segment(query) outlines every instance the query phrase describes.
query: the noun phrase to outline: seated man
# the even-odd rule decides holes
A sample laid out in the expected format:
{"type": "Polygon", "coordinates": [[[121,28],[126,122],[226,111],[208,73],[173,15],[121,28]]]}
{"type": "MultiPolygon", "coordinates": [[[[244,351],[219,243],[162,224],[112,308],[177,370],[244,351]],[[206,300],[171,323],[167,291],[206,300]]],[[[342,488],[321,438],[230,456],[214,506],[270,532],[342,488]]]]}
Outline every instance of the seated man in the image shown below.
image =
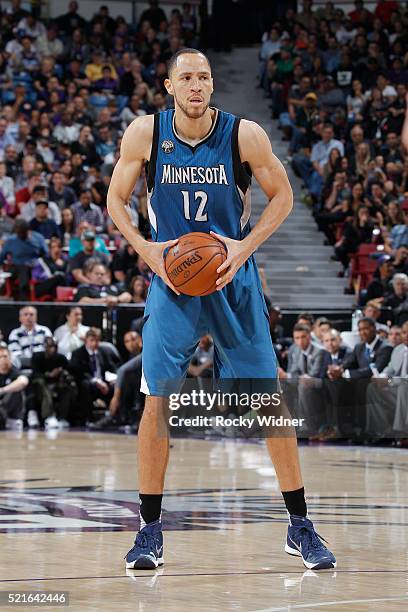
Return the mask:
{"type": "Polygon", "coordinates": [[[75,424],[83,425],[90,422],[93,415],[95,401],[100,406],[107,407],[112,397],[113,391],[113,385],[106,379],[111,377],[107,373],[115,373],[117,368],[110,357],[108,352],[104,348],[100,346],[101,338],[101,330],[92,327],[85,333],[85,345],[73,351],[70,363],[70,370],[78,384],[79,394],[78,409],[76,414],[74,414],[72,419],[75,424]]]}
{"type": "Polygon", "coordinates": [[[100,420],[90,425],[92,429],[98,429],[115,428],[122,425],[129,427],[131,432],[136,432],[142,415],[142,411],[144,404],[144,395],[140,391],[140,386],[142,371],[142,338],[140,334],[134,331],[127,331],[124,336],[124,344],[129,355],[129,359],[117,369],[117,377],[115,383],[113,396],[109,406],[109,410],[100,420]]]}
{"type": "Polygon", "coordinates": [[[11,330],[8,340],[10,353],[12,357],[18,357],[23,366],[30,368],[32,356],[35,352],[44,350],[45,338],[52,335],[48,327],[38,324],[37,319],[37,309],[32,306],[25,306],[20,309],[19,314],[20,327],[11,330]]]}
{"type": "Polygon", "coordinates": [[[190,363],[188,369],[188,375],[192,377],[199,377],[208,378],[212,376],[214,353],[214,348],[211,336],[207,334],[201,337],[199,343],[190,363]]]}
{"type": "Polygon", "coordinates": [[[14,226],[14,232],[5,242],[2,247],[0,254],[0,265],[6,262],[15,279],[18,280],[18,284],[15,297],[21,300],[27,300],[29,296],[29,283],[31,276],[31,269],[34,263],[38,258],[48,254],[48,249],[44,237],[40,234],[34,231],[30,230],[28,223],[22,219],[17,219],[14,226]]]}
{"type": "Polygon", "coordinates": [[[322,432],[318,436],[318,441],[324,441],[337,436],[341,431],[342,410],[347,402],[345,397],[344,386],[341,382],[332,379],[331,372],[332,366],[341,365],[346,357],[351,353],[351,349],[342,344],[341,333],[335,329],[331,329],[323,334],[323,342],[325,349],[323,353],[322,366],[320,376],[323,380],[323,385],[326,419],[326,425],[322,432]]]}
{"type": "Polygon", "coordinates": [[[308,325],[297,323],[293,329],[294,346],[289,352],[288,369],[286,373],[282,368],[278,368],[279,377],[284,383],[284,388],[288,396],[288,401],[294,412],[299,412],[299,418],[305,418],[305,430],[310,434],[314,434],[319,430],[322,419],[322,388],[320,374],[322,370],[323,350],[312,342],[311,330],[308,325]]]}
{"type": "Polygon", "coordinates": [[[63,355],[57,352],[57,344],[53,337],[46,337],[44,344],[44,351],[34,353],[32,360],[33,376],[32,384],[41,407],[41,414],[46,429],[65,427],[69,427],[69,413],[72,405],[77,396],[75,383],[68,371],[69,366],[67,358],[63,355]]]}
{"type": "Polygon", "coordinates": [[[0,342],[0,429],[4,428],[17,429],[21,430],[23,428],[24,408],[24,390],[27,386],[29,382],[28,377],[20,373],[19,369],[12,364],[10,353],[5,342],[0,342]]]}
{"type": "Polygon", "coordinates": [[[393,349],[389,364],[372,381],[369,385],[367,391],[366,426],[368,435],[372,438],[394,437],[400,435],[406,438],[408,433],[408,320],[401,328],[402,342],[393,349]]]}
{"type": "Polygon", "coordinates": [[[53,237],[60,238],[60,231],[55,221],[49,217],[48,212],[49,205],[48,200],[44,199],[36,200],[35,207],[35,216],[29,222],[30,229],[42,235],[45,239],[49,239],[53,237]]]}
{"type": "Polygon", "coordinates": [[[387,341],[380,338],[377,333],[375,320],[368,317],[362,317],[358,323],[358,329],[361,341],[354,348],[350,355],[346,357],[341,365],[333,365],[330,369],[332,380],[348,379],[353,382],[352,392],[354,396],[354,417],[353,422],[358,436],[365,431],[365,416],[366,394],[368,384],[371,377],[376,376],[388,365],[393,348],[387,341]]]}
{"type": "Polygon", "coordinates": [[[127,303],[131,302],[132,297],[127,291],[120,293],[116,286],[107,282],[107,276],[108,272],[107,267],[96,260],[91,259],[86,263],[84,271],[87,282],[80,285],[74,299],[76,302],[90,304],[103,304],[111,307],[121,303],[127,303]]]}
{"type": "Polygon", "coordinates": [[[98,245],[96,243],[96,236],[93,230],[87,230],[82,233],[81,237],[82,249],[72,257],[69,258],[69,271],[72,275],[73,279],[79,284],[89,282],[85,275],[83,269],[87,261],[91,259],[99,261],[107,266],[109,263],[108,257],[98,249],[98,245]]]}
{"type": "Polygon", "coordinates": [[[56,329],[54,333],[54,337],[58,344],[58,352],[64,355],[70,360],[72,353],[74,350],[83,346],[86,333],[90,327],[82,324],[83,314],[81,307],[77,306],[71,306],[67,308],[66,319],[67,322],[56,329]]]}

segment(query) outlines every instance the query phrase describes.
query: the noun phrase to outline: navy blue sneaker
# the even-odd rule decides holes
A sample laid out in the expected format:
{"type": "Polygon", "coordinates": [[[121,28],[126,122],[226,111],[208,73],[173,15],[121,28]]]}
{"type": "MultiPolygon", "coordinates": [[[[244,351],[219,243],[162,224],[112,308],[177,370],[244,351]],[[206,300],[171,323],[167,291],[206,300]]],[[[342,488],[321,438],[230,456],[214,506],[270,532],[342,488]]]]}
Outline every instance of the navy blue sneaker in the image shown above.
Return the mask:
{"type": "Polygon", "coordinates": [[[285,546],[285,551],[289,554],[302,557],[303,562],[306,568],[314,570],[336,568],[336,559],[334,556],[322,542],[323,538],[316,533],[312,521],[306,517],[291,515],[289,518],[289,523],[287,539],[285,546]]]}
{"type": "Polygon", "coordinates": [[[147,524],[137,533],[134,546],[126,555],[126,569],[154,569],[164,564],[163,553],[163,538],[161,521],[158,520],[147,524]]]}

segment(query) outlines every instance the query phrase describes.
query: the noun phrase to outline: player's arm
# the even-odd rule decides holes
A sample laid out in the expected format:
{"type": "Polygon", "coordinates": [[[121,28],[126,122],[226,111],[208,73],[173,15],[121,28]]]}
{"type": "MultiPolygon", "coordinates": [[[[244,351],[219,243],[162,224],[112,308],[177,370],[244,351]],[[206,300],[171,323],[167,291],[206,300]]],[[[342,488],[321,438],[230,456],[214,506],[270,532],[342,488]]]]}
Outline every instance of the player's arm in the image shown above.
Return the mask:
{"type": "Polygon", "coordinates": [[[107,197],[107,204],[108,212],[116,226],[138,253],[142,256],[153,272],[159,275],[173,291],[179,294],[168,279],[164,266],[163,251],[170,246],[177,243],[177,239],[160,243],[147,241],[133,225],[130,221],[129,215],[125,207],[128,202],[137,181],[141,173],[143,165],[150,157],[154,123],[153,115],[148,115],[134,120],[125,131],[121,143],[120,157],[113,171],[107,197]]]}
{"type": "Polygon", "coordinates": [[[238,139],[241,161],[249,163],[253,174],[268,199],[268,203],[257,223],[249,234],[241,242],[220,236],[216,236],[226,243],[228,250],[228,257],[218,270],[219,273],[224,272],[217,281],[217,289],[221,289],[231,281],[237,271],[241,266],[260,245],[276,231],[288,215],[293,207],[293,193],[285,170],[282,164],[273,153],[270,141],[264,130],[257,124],[251,121],[241,120],[238,139]]]}

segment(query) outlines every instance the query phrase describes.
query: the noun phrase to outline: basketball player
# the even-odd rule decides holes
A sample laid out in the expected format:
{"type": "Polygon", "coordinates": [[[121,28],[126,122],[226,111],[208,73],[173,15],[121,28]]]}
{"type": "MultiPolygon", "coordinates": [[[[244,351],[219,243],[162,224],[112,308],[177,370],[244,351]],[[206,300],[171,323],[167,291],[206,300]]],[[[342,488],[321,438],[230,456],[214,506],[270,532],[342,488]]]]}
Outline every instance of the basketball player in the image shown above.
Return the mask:
{"type": "MultiPolygon", "coordinates": [[[[210,332],[214,340],[214,370],[217,378],[277,378],[276,360],[270,336],[266,307],[253,253],[281,225],[293,206],[292,191],[284,168],[272,152],[268,137],[260,126],[210,106],[213,83],[209,62],[205,55],[193,49],[185,49],[176,53],[170,61],[165,88],[174,98],[175,109],[135,119],[123,135],[120,158],[113,173],[108,195],[108,210],[115,224],[154,272],[145,310],[142,361],[143,373],[141,390],[147,395],[145,408],[138,435],[138,462],[141,526],[133,547],[126,556],[126,568],[155,568],[163,563],[163,541],[161,521],[161,506],[169,448],[168,436],[163,436],[168,400],[159,384],[162,379],[174,380],[183,378],[200,336],[210,332]],[[218,270],[217,291],[206,297],[181,296],[166,275],[163,256],[165,249],[177,243],[177,237],[192,231],[212,233],[227,245],[228,257],[218,270]],[[154,242],[147,242],[130,223],[125,207],[145,162],[147,167],[148,211],[154,242]],[[249,191],[251,175],[255,176],[269,201],[261,217],[251,231],[249,224],[249,191]]],[[[308,517],[298,457],[296,436],[293,431],[291,436],[267,438],[267,447],[274,465],[289,516],[288,534],[285,549],[290,554],[302,557],[305,566],[311,570],[336,567],[335,557],[323,544],[308,517]]]]}

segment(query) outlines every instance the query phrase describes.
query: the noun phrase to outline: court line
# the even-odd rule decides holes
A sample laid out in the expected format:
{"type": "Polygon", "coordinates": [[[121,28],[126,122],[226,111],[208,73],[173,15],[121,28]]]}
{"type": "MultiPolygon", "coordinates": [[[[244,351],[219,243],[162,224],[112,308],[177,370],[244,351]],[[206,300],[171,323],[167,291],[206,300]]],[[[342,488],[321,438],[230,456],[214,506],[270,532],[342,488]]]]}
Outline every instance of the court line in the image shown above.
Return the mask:
{"type": "Polygon", "coordinates": [[[389,601],[404,601],[408,600],[408,596],[402,596],[400,597],[396,597],[365,599],[340,600],[336,601],[330,601],[311,603],[295,604],[291,604],[287,606],[283,607],[275,607],[264,609],[255,610],[257,612],[287,612],[288,610],[304,608],[312,609],[312,608],[325,606],[338,605],[358,604],[363,603],[388,602],[389,601]]]}
{"type": "MultiPolygon", "coordinates": [[[[279,575],[286,574],[303,575],[305,570],[261,570],[257,571],[229,572],[199,573],[190,572],[184,573],[163,573],[159,575],[160,578],[171,577],[195,577],[199,576],[203,577],[222,576],[268,575],[279,575]]],[[[28,582],[37,581],[70,580],[110,579],[129,578],[125,573],[120,575],[104,576],[97,576],[57,577],[36,578],[0,579],[0,583],[28,582]]],[[[320,576],[328,575],[334,573],[351,574],[375,573],[373,574],[393,573],[391,574],[401,573],[405,574],[408,573],[408,569],[362,570],[344,570],[332,569],[318,572],[320,576]]],[[[141,572],[133,575],[136,577],[141,577],[147,575],[145,571],[139,571],[141,572]]],[[[156,572],[152,572],[149,576],[154,576],[156,572]]]]}

